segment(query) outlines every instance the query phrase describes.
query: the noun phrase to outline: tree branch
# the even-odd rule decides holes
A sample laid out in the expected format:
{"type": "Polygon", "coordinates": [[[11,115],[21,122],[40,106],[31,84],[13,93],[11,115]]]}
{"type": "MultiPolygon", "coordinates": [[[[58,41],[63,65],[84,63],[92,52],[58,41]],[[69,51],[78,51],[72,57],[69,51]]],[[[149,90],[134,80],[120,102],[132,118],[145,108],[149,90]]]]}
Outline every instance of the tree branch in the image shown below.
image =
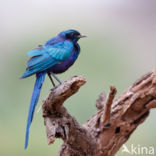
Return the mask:
{"type": "Polygon", "coordinates": [[[107,98],[104,92],[100,94],[99,98],[96,102],[96,106],[98,110],[87,122],[82,125],[79,124],[74,117],[71,116],[63,105],[64,101],[78,91],[81,86],[85,84],[86,80],[82,77],[73,77],[67,81],[55,88],[51,90],[47,98],[44,100],[42,110],[43,110],[44,124],[45,122],[48,144],[52,144],[56,138],[60,138],[64,141],[61,147],[59,154],[61,156],[95,156],[113,156],[119,149],[128,139],[137,126],[143,122],[148,117],[150,108],[156,108],[156,71],[152,71],[154,72],[149,73],[142,77],[137,81],[122,94],[117,100],[113,101],[116,94],[116,87],[110,87],[110,92],[107,98]]]}

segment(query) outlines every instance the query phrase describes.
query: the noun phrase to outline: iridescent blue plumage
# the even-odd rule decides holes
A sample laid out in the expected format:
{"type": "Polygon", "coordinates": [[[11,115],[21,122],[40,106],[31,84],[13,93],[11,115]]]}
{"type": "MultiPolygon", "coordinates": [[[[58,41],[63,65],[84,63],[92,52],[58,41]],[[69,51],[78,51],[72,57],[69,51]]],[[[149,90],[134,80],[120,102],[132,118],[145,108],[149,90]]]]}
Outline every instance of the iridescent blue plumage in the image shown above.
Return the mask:
{"type": "Polygon", "coordinates": [[[24,73],[21,77],[21,78],[25,78],[30,76],[34,74],[36,74],[36,80],[31,100],[29,108],[29,112],[27,122],[26,132],[25,145],[25,149],[26,149],[28,145],[29,133],[29,129],[32,121],[35,108],[39,98],[41,88],[45,78],[46,72],[53,84],[54,85],[55,85],[51,76],[52,75],[56,80],[60,82],[58,79],[54,74],[62,73],[66,71],[76,60],[80,52],[80,48],[77,42],[80,38],[84,37],[86,36],[80,35],[79,31],[73,30],[68,30],[60,33],[55,37],[47,41],[44,46],[39,46],[39,47],[28,52],[27,54],[30,58],[27,63],[27,67],[25,72],[24,73]]]}

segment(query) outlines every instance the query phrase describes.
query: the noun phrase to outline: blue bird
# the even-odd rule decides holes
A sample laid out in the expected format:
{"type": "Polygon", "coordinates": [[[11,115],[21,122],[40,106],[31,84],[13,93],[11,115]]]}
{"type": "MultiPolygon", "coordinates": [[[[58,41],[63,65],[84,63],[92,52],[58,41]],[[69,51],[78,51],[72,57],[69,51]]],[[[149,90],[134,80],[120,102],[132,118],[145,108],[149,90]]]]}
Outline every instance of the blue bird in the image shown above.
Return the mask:
{"type": "Polygon", "coordinates": [[[28,144],[29,136],[29,132],[30,126],[32,121],[35,108],[36,105],[38,101],[42,85],[45,79],[46,74],[47,74],[55,88],[55,84],[52,77],[54,77],[61,85],[61,81],[54,75],[57,74],[62,73],[66,71],[76,60],[80,52],[80,47],[78,43],[77,43],[79,39],[86,36],[80,34],[78,31],[70,29],[71,30],[64,31],[60,33],[55,37],[52,38],[45,43],[45,45],[39,47],[28,52],[27,54],[30,58],[27,63],[26,71],[24,73],[21,77],[21,78],[25,78],[30,76],[34,74],[36,74],[36,81],[34,86],[33,93],[31,99],[27,121],[26,131],[25,142],[25,149],[27,148],[28,144]]]}

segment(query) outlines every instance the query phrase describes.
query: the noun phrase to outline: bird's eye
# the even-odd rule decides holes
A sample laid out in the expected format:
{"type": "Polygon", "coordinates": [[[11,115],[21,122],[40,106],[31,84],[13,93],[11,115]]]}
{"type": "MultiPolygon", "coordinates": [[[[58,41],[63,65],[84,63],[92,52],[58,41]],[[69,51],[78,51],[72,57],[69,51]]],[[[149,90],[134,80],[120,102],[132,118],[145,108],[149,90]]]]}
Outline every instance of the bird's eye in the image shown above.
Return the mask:
{"type": "Polygon", "coordinates": [[[67,39],[72,39],[77,38],[78,34],[79,35],[81,34],[74,32],[70,32],[72,33],[67,33],[66,36],[67,39]]]}
{"type": "Polygon", "coordinates": [[[71,34],[67,33],[69,34],[66,34],[66,38],[70,39],[71,38],[71,34]]]}
{"type": "Polygon", "coordinates": [[[77,36],[77,34],[74,34],[74,38],[78,37],[77,36]]]}
{"type": "Polygon", "coordinates": [[[75,37],[75,34],[73,33],[69,33],[71,34],[66,34],[66,38],[67,38],[71,39],[75,37]]]}
{"type": "Polygon", "coordinates": [[[73,38],[78,38],[76,37],[80,34],[76,33],[73,33],[73,38]]]}
{"type": "Polygon", "coordinates": [[[74,38],[75,36],[75,34],[73,33],[71,33],[71,38],[74,38]]]}

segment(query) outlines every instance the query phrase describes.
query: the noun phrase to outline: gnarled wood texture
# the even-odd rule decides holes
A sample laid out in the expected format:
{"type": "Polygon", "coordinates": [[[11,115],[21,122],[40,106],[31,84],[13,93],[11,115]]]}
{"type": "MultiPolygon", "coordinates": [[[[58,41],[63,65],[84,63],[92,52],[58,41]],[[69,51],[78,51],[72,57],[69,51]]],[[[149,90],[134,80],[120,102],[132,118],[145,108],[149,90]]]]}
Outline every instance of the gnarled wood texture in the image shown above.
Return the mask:
{"type": "Polygon", "coordinates": [[[123,94],[119,96],[117,100],[114,99],[116,92],[116,88],[111,85],[110,90],[108,97],[104,92],[100,94],[99,98],[96,102],[97,111],[87,122],[82,125],[79,124],[73,116],[71,116],[63,105],[64,101],[78,91],[81,86],[85,84],[86,80],[82,77],[73,77],[67,81],[55,88],[51,90],[47,98],[44,100],[42,110],[43,110],[44,124],[45,122],[48,144],[52,144],[56,138],[60,138],[64,141],[60,149],[59,155],[62,156],[113,156],[128,139],[132,133],[137,127],[140,124],[148,117],[151,108],[156,108],[156,70],[147,74],[142,77],[126,90],[123,94]]]}

